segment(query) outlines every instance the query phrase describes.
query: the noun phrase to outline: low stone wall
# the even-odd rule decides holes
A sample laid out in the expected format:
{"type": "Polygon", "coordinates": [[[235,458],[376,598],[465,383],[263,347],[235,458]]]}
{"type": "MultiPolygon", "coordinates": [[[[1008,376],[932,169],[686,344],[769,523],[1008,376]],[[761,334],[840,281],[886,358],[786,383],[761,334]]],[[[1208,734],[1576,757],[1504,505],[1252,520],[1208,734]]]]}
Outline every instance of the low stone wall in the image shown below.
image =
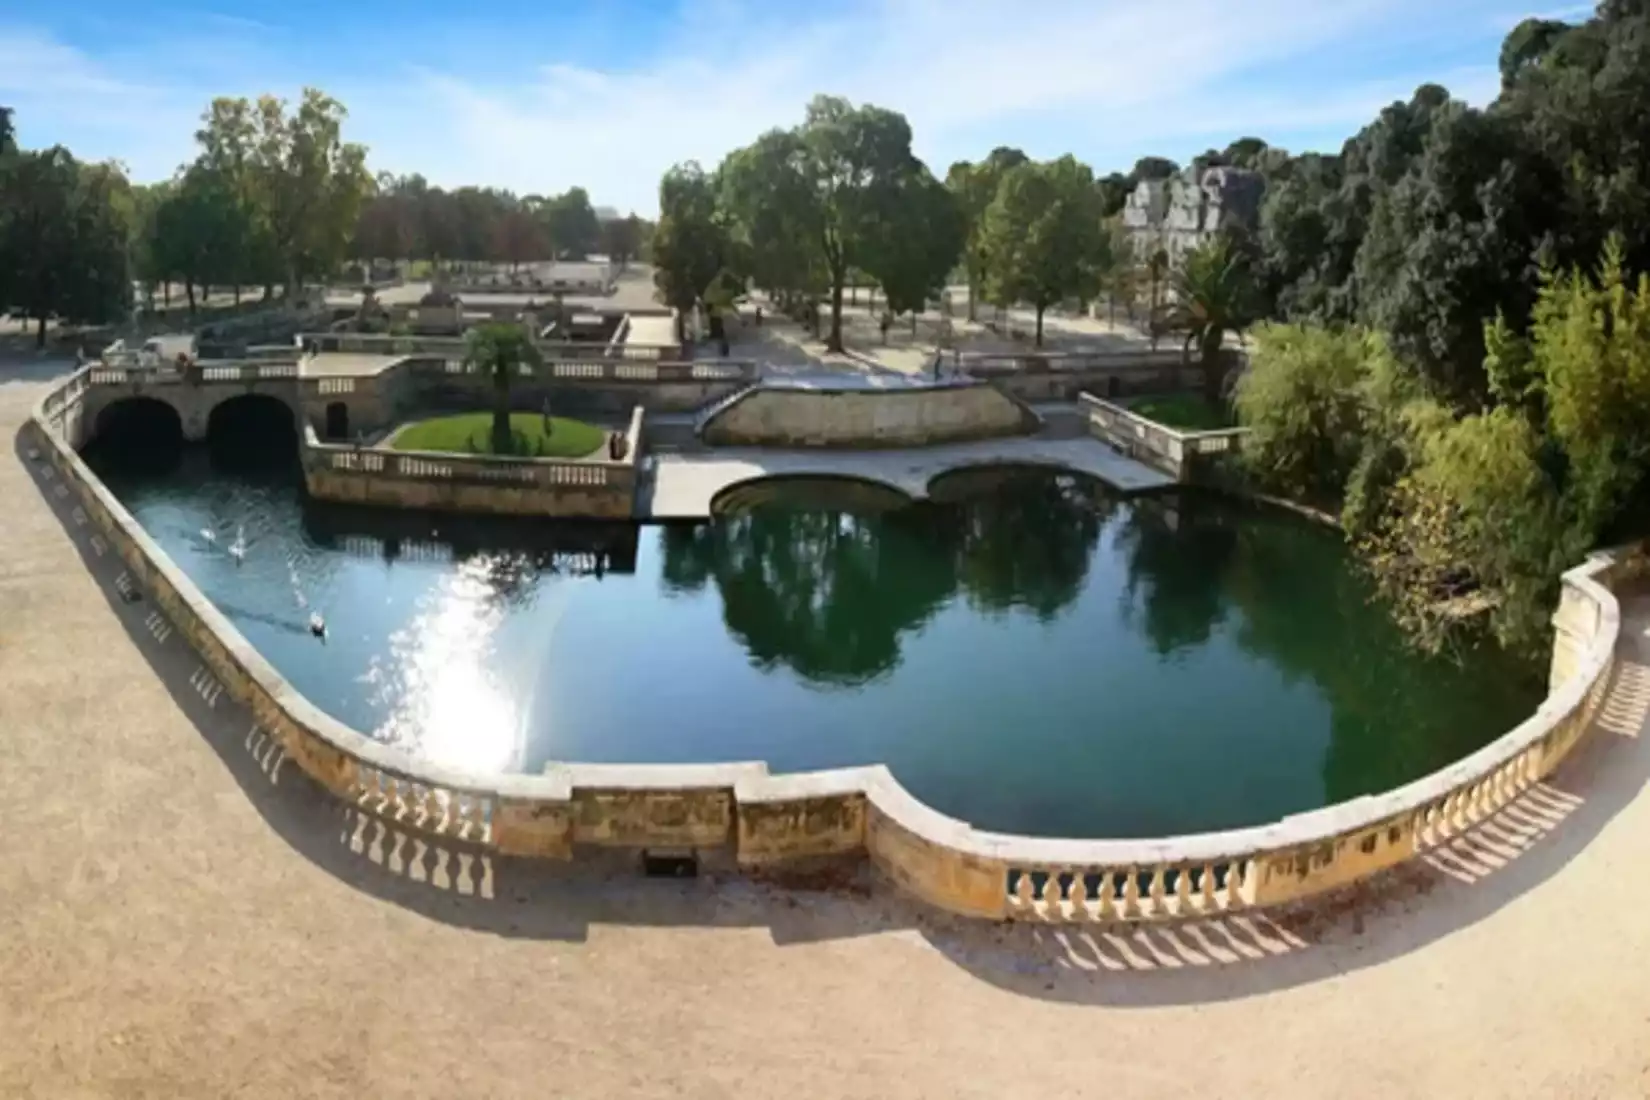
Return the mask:
{"type": "Polygon", "coordinates": [[[1161,470],[1183,483],[1197,480],[1208,463],[1237,451],[1247,430],[1240,428],[1195,432],[1178,431],[1139,415],[1123,407],[1085,393],[1080,396],[1080,406],[1086,418],[1090,434],[1120,452],[1161,470]]]}
{"type": "Polygon", "coordinates": [[[744,390],[703,419],[698,432],[707,444],[731,446],[878,448],[921,446],[1026,434],[1036,431],[1039,420],[1029,408],[985,382],[964,382],[885,389],[824,389],[764,383],[744,390]]]}
{"type": "Polygon", "coordinates": [[[633,516],[644,427],[643,409],[633,409],[623,459],[570,461],[397,450],[387,447],[359,447],[319,442],[312,426],[305,425],[302,446],[305,483],[311,497],[327,501],[422,510],[565,518],[628,519],[633,516]]]}
{"type": "Polygon", "coordinates": [[[479,777],[433,767],[362,735],[323,713],[291,687],[188,580],[82,463],[69,441],[87,381],[83,371],[43,399],[34,417],[47,458],[153,602],[195,648],[211,671],[306,774],[341,799],[415,832],[466,839],[506,855],[569,859],[583,845],[679,851],[729,850],[748,869],[782,869],[822,858],[868,859],[897,887],[945,911],[990,919],[1162,921],[1237,912],[1292,902],[1366,878],[1442,844],[1485,819],[1553,772],[1586,732],[1607,688],[1622,620],[1612,587],[1647,572],[1640,549],[1600,554],[1566,574],[1557,615],[1551,694],[1529,719],[1479,752],[1401,788],[1249,829],[1201,835],[1125,841],[1041,839],[984,832],[920,804],[881,766],[772,777],[761,763],[697,766],[554,765],[541,775],[479,777]]]}

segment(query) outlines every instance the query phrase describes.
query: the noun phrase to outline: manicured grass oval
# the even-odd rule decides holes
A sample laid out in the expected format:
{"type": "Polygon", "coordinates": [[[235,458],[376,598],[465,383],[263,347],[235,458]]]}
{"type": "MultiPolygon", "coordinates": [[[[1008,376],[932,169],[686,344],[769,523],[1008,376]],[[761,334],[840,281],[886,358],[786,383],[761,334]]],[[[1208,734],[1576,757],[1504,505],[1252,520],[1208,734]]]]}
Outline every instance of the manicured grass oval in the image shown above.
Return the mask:
{"type": "MultiPolygon", "coordinates": [[[[540,413],[517,412],[511,414],[512,446],[508,453],[515,456],[562,458],[583,458],[603,448],[607,437],[607,430],[582,421],[561,417],[544,418],[540,413]]],[[[410,423],[396,432],[388,443],[392,448],[405,451],[434,451],[458,453],[494,454],[491,431],[492,417],[488,411],[426,419],[410,423]]]]}

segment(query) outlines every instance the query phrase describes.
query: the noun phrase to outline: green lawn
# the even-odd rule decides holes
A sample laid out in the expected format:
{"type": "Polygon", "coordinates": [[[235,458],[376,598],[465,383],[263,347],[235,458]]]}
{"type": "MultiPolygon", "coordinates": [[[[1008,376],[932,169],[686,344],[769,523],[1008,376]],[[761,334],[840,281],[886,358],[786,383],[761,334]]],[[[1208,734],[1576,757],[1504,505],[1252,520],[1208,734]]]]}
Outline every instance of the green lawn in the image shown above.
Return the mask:
{"type": "MultiPolygon", "coordinates": [[[[544,417],[538,413],[512,412],[513,455],[552,458],[582,458],[604,447],[607,437],[605,429],[581,421],[552,416],[547,433],[544,417]]],[[[495,453],[491,445],[491,413],[479,412],[429,419],[410,423],[394,434],[388,445],[397,450],[487,454],[495,453]]]]}
{"type": "Polygon", "coordinates": [[[1127,402],[1127,408],[1141,416],[1180,431],[1199,431],[1225,429],[1235,426],[1235,419],[1231,409],[1225,405],[1212,404],[1199,394],[1182,393],[1137,398],[1127,402]]]}

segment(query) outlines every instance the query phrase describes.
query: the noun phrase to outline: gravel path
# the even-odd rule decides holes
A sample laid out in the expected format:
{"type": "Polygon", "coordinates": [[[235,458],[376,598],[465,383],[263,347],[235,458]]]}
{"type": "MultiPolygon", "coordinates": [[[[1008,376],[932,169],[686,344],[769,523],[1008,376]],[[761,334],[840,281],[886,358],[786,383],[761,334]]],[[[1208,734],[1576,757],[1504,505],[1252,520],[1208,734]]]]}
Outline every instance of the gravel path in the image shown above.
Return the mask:
{"type": "MultiPolygon", "coordinates": [[[[114,567],[18,456],[0,456],[0,821],[0,1097],[282,1097],[1024,1097],[1642,1097],[1650,1094],[1650,876],[1640,882],[1650,844],[1650,740],[1640,736],[1650,700],[1650,602],[1630,603],[1626,663],[1598,732],[1570,768],[1451,856],[1406,873],[1352,913],[1143,933],[973,926],[927,916],[885,892],[783,895],[744,881],[648,882],[618,871],[548,869],[425,847],[324,800],[197,671],[198,663],[147,607],[114,597],[114,567]]],[[[41,386],[0,367],[0,420],[13,440],[41,386]]]]}

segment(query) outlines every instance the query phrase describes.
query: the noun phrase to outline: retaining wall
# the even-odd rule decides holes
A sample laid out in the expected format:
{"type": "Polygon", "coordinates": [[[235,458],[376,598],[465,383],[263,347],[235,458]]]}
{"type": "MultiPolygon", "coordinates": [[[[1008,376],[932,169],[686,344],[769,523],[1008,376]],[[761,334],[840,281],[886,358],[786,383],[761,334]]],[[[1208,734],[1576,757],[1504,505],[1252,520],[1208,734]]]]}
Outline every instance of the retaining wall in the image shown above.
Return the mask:
{"type": "Polygon", "coordinates": [[[987,383],[969,381],[884,389],[835,390],[766,384],[749,388],[713,411],[700,425],[700,435],[707,444],[729,446],[876,448],[919,446],[1028,434],[1038,429],[1038,417],[1023,404],[987,383]]]}
{"type": "Polygon", "coordinates": [[[633,517],[645,415],[638,406],[631,416],[624,459],[568,461],[398,450],[387,447],[357,447],[319,442],[312,426],[305,425],[301,447],[306,486],[311,497],[328,501],[423,510],[566,518],[628,519],[633,517]]]}
{"type": "Polygon", "coordinates": [[[984,832],[920,804],[881,766],[772,777],[760,763],[701,766],[555,765],[539,776],[472,776],[428,765],[366,737],[326,715],[290,686],[190,582],[85,467],[69,442],[86,383],[83,371],[44,398],[34,417],[46,457],[151,599],[200,653],[205,664],[306,774],[340,798],[416,832],[461,837],[510,855],[568,859],[582,846],[730,851],[746,867],[773,869],[826,858],[868,859],[899,888],[941,909],[962,915],[1043,921],[1170,920],[1254,909],[1299,900],[1376,874],[1446,841],[1497,811],[1554,770],[1585,734],[1607,688],[1622,620],[1612,586],[1645,573],[1646,558],[1636,549],[1596,555],[1565,575],[1556,622],[1552,692],[1531,717],[1484,749],[1401,788],[1252,828],[1208,834],[1125,841],[1042,839],[984,832]]]}

